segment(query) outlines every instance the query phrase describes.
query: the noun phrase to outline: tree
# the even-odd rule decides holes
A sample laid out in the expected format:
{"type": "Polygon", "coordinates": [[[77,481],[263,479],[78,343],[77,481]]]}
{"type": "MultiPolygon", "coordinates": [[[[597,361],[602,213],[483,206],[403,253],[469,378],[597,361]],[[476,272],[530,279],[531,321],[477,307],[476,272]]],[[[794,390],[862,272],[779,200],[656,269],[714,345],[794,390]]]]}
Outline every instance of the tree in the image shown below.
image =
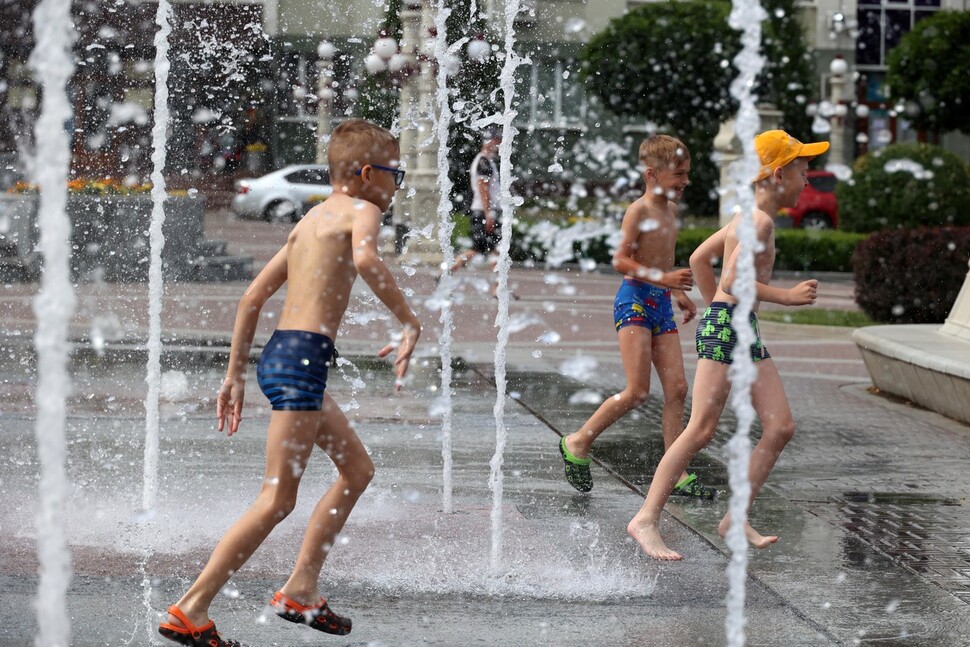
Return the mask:
{"type": "MultiPolygon", "coordinates": [[[[715,213],[717,172],[710,158],[712,143],[721,122],[734,113],[738,106],[730,94],[730,85],[737,73],[732,61],[740,49],[740,34],[730,28],[727,21],[732,5],[726,0],[693,0],[644,5],[611,22],[607,29],[592,38],[583,52],[583,76],[588,89],[617,115],[647,120],[682,138],[692,152],[692,181],[684,200],[698,213],[715,213]]],[[[762,52],[766,60],[756,91],[762,102],[775,104],[783,111],[783,126],[798,138],[809,137],[810,121],[805,113],[806,98],[815,94],[807,51],[793,0],[769,0],[763,3],[769,16],[763,25],[762,52]]]]}
{"type": "Polygon", "coordinates": [[[905,116],[921,129],[942,132],[957,130],[970,134],[970,11],[943,11],[918,22],[891,52],[888,59],[887,81],[892,96],[905,104],[905,116]]]}

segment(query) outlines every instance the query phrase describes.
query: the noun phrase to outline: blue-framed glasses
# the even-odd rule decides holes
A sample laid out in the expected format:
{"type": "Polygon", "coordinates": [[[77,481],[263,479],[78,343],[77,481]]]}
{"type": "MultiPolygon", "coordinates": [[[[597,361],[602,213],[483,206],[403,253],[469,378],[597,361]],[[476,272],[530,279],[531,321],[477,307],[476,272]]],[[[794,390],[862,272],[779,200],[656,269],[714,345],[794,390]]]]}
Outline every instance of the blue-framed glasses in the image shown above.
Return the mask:
{"type": "MultiPolygon", "coordinates": [[[[392,173],[394,174],[394,182],[396,188],[400,188],[403,184],[405,175],[405,171],[400,169],[373,164],[371,164],[372,168],[392,173]]],[[[360,176],[363,169],[358,169],[355,173],[356,176],[360,176]]]]}

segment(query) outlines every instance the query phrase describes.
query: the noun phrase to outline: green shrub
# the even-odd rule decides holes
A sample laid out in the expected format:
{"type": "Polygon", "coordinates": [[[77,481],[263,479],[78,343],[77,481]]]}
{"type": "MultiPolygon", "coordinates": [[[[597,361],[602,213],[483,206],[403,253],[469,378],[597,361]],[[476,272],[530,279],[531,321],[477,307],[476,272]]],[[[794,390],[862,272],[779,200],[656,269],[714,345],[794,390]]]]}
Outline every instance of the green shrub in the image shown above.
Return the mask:
{"type": "Polygon", "coordinates": [[[864,239],[865,235],[838,231],[828,231],[793,229],[776,229],[776,258],[774,268],[780,270],[826,272],[850,272],[852,268],[852,257],[857,244],[864,239]]]}
{"type": "Polygon", "coordinates": [[[875,321],[886,323],[940,323],[944,321],[957,297],[967,273],[967,263],[970,258],[970,227],[942,227],[878,232],[860,242],[854,255],[855,299],[860,308],[875,321]]]}
{"type": "MultiPolygon", "coordinates": [[[[776,253],[774,269],[785,271],[846,272],[851,271],[851,259],[855,246],[866,236],[838,231],[827,231],[792,229],[777,229],[775,237],[776,253]]],[[[698,228],[681,230],[678,236],[675,258],[676,265],[686,267],[691,253],[709,236],[716,230],[698,228]]]]}
{"type": "Polygon", "coordinates": [[[926,226],[970,225],[970,167],[958,157],[937,146],[919,143],[891,145],[863,156],[856,161],[852,179],[837,186],[840,228],[845,231],[870,232],[886,229],[926,226]]]}
{"type": "MultiPolygon", "coordinates": [[[[536,222],[519,221],[515,222],[510,257],[515,261],[549,262],[554,265],[586,259],[607,265],[612,264],[612,256],[620,237],[618,224],[587,220],[576,220],[572,222],[558,222],[545,220],[536,222]]],[[[775,270],[785,270],[827,272],[850,272],[853,250],[864,235],[834,231],[798,230],[780,229],[776,231],[776,251],[775,270]]],[[[680,230],[675,251],[675,265],[687,268],[691,253],[716,229],[699,227],[680,230]]]]}

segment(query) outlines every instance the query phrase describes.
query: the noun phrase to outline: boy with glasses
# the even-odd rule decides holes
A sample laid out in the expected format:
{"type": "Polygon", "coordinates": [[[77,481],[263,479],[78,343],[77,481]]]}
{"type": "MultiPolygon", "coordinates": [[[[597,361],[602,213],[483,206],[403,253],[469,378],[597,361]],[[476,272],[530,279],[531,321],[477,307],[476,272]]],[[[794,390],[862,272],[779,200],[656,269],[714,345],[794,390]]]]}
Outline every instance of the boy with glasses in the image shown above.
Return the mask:
{"type": "Polygon", "coordinates": [[[328,365],[335,358],[334,341],[358,273],[404,327],[400,341],[377,352],[382,358],[397,349],[395,364],[399,387],[422,328],[378,252],[377,240],[382,218],[405,174],[396,167],[399,155],[398,141],[386,130],[363,120],[347,120],[333,131],[328,156],[334,194],[308,212],[292,230],[285,245],[251,283],[239,303],[232,338],[227,375],[217,398],[218,429],[234,435],[241,421],[250,350],[263,304],[286,282],[288,286],[277,329],[261,353],[256,372],[260,388],[272,404],[266,447],[266,466],[261,489],[254,502],[220,540],[202,572],[183,597],[168,609],[169,617],[158,628],[163,637],[194,647],[238,647],[238,642],[221,638],[207,612],[214,597],[295,506],[298,487],[314,445],[326,452],[337,467],[338,477],[313,510],[293,572],[269,603],[280,617],[327,633],[345,635],[351,631],[351,621],[334,613],[321,595],[318,581],[325,558],[357,501],[374,475],[374,466],[364,446],[337,404],[325,391],[328,365]]]}

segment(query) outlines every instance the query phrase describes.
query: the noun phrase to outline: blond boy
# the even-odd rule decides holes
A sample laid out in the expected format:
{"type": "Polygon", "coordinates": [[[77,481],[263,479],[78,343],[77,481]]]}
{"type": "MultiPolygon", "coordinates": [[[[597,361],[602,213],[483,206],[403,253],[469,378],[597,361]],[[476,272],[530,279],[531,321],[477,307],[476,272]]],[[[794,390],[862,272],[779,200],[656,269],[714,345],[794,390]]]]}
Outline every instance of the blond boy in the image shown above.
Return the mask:
{"type": "MultiPolygon", "coordinates": [[[[266,448],[266,466],[261,489],[255,501],[219,541],[203,571],[159,627],[161,635],[184,645],[215,647],[239,645],[221,638],[207,612],[215,595],[295,506],[297,490],[314,445],[326,452],[337,466],[338,478],[313,509],[292,574],[269,603],[281,618],[340,636],[351,632],[351,621],[335,614],[320,593],[318,579],[331,545],[374,474],[374,466],[358,436],[326,390],[327,366],[334,358],[334,341],[358,273],[404,327],[395,362],[398,380],[405,375],[421,326],[378,253],[377,239],[382,217],[405,173],[398,169],[398,141],[386,130],[363,120],[348,120],[333,130],[328,159],[334,195],[310,210],[291,232],[285,245],[262,270],[243,295],[237,310],[226,378],[217,397],[218,428],[231,436],[240,427],[250,349],[262,306],[285,282],[288,286],[277,329],[262,352],[257,369],[258,383],[272,405],[266,448]]],[[[396,348],[390,344],[377,353],[383,358],[396,348]]]]}
{"type": "MultiPolygon", "coordinates": [[[[613,267],[625,276],[614,301],[614,317],[627,384],[623,391],[607,399],[579,430],[561,439],[559,450],[564,462],[566,480],[582,493],[592,489],[589,452],[596,438],[621,417],[646,401],[650,389],[651,363],[657,368],[664,396],[662,427],[665,448],[670,446],[684,428],[684,413],[687,385],[679,337],[671,302],[676,301],[686,323],[696,315],[696,307],[685,293],[693,284],[691,269],[673,269],[677,231],[677,204],[689,182],[690,156],[686,146],[675,137],[656,135],[642,141],[639,151],[645,185],[645,193],[626,210],[621,227],[622,238],[613,259],[613,267]]],[[[700,484],[695,476],[684,471],[678,483],[680,494],[712,499],[717,490],[700,484]]]]}
{"type": "MultiPolygon", "coordinates": [[[[698,324],[696,336],[699,359],[693,385],[692,411],[686,429],[665,453],[657,469],[643,506],[626,528],[648,556],[663,560],[680,560],[682,556],[666,546],[659,532],[660,515],[678,476],[694,456],[711,441],[731,388],[728,372],[735,350],[736,337],[731,315],[737,301],[732,292],[739,249],[737,230],[740,214],[701,244],[691,256],[690,264],[703,298],[709,305],[698,324]],[[715,280],[713,262],[717,258],[728,258],[718,284],[715,280]]],[[[808,160],[828,150],[828,142],[803,144],[783,131],[773,129],[756,136],[755,145],[761,164],[761,170],[755,181],[754,225],[760,249],[755,255],[756,299],[750,318],[757,339],[748,350],[757,368],[757,377],[751,389],[753,405],[762,425],[763,433],[752,454],[749,467],[751,490],[750,502],[754,501],[779,455],[794,433],[794,421],[778,372],[758,333],[756,312],[761,301],[793,306],[814,304],[817,292],[817,280],[807,280],[788,290],[770,286],[775,253],[773,216],[782,208],[795,206],[807,180],[808,160]]],[[[764,549],[778,540],[776,536],[762,535],[747,523],[745,530],[750,544],[764,549]]],[[[729,518],[725,515],[717,530],[723,537],[728,530],[729,518]]]]}

